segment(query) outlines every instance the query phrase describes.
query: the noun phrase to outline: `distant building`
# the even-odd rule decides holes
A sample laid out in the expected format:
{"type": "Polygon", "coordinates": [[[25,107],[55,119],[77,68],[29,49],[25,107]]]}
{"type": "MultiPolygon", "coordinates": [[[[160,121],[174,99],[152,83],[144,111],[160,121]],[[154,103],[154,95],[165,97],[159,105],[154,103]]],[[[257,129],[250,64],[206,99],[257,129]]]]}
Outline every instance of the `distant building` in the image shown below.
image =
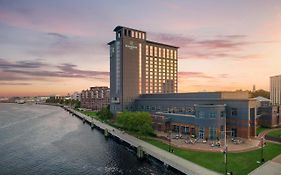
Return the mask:
{"type": "Polygon", "coordinates": [[[280,108],[280,106],[262,106],[258,108],[257,109],[257,125],[265,127],[267,127],[271,128],[276,127],[281,125],[280,108]]]}
{"type": "Polygon", "coordinates": [[[75,100],[81,101],[81,93],[77,92],[74,92],[70,97],[70,99],[75,100]]]}
{"type": "Polygon", "coordinates": [[[258,127],[259,126],[268,127],[272,128],[281,125],[280,108],[280,106],[274,105],[273,106],[269,103],[272,102],[268,99],[263,97],[258,96],[260,97],[253,98],[257,100],[257,115],[256,119],[258,127]]]}
{"type": "Polygon", "coordinates": [[[279,76],[274,76],[270,77],[270,99],[273,105],[281,105],[281,75],[277,75],[279,76]]]}
{"type": "Polygon", "coordinates": [[[101,86],[103,87],[92,87],[88,90],[83,90],[81,93],[81,107],[84,108],[90,109],[96,111],[98,111],[105,107],[109,105],[109,96],[110,92],[108,87],[107,87],[101,86]]]}
{"type": "Polygon", "coordinates": [[[259,96],[253,99],[257,100],[257,106],[260,107],[267,107],[271,105],[270,102],[271,102],[270,99],[264,98],[266,97],[259,96]]]}

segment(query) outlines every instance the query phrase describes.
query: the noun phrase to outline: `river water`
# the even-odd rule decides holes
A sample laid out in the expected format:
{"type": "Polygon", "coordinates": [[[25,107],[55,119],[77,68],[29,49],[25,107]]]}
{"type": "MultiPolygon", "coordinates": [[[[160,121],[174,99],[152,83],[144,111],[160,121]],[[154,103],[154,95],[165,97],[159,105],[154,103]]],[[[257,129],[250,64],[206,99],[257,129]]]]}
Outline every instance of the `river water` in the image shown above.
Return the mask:
{"type": "Polygon", "coordinates": [[[91,130],[89,125],[83,123],[77,118],[69,114],[59,107],[40,105],[18,104],[0,104],[0,175],[27,174],[36,174],[40,175],[47,174],[73,175],[82,174],[96,174],[115,175],[123,174],[127,175],[149,174],[153,175],[172,174],[176,173],[164,170],[161,166],[144,161],[137,160],[135,153],[123,146],[110,139],[105,139],[102,133],[97,130],[91,130]]]}

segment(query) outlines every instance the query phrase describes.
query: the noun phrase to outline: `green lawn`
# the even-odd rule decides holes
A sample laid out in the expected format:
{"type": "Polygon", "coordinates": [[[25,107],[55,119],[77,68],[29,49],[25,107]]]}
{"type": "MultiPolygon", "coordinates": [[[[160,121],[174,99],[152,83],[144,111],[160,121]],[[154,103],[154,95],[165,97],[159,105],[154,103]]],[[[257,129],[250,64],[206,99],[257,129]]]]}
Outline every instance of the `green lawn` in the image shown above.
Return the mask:
{"type": "MultiPolygon", "coordinates": [[[[212,170],[222,173],[224,173],[224,157],[223,153],[205,152],[194,151],[177,148],[173,148],[174,150],[174,154],[178,156],[188,160],[212,170]]],[[[261,150],[260,150],[246,152],[242,153],[228,153],[228,170],[233,172],[233,174],[241,175],[248,174],[260,165],[255,162],[261,159],[261,150]]],[[[270,160],[281,153],[281,145],[268,143],[264,148],[264,157],[266,161],[270,160]]],[[[168,151],[169,145],[154,139],[143,139],[146,141],[155,146],[168,151]]]]}
{"type": "Polygon", "coordinates": [[[256,135],[258,135],[262,132],[269,129],[270,128],[263,127],[260,127],[256,128],[256,135]]]}
{"type": "Polygon", "coordinates": [[[276,138],[281,137],[281,129],[277,130],[274,130],[268,133],[268,136],[274,137],[278,137],[276,138]]]}
{"type": "Polygon", "coordinates": [[[89,116],[93,118],[97,118],[97,112],[93,111],[79,111],[79,112],[89,116]]]}

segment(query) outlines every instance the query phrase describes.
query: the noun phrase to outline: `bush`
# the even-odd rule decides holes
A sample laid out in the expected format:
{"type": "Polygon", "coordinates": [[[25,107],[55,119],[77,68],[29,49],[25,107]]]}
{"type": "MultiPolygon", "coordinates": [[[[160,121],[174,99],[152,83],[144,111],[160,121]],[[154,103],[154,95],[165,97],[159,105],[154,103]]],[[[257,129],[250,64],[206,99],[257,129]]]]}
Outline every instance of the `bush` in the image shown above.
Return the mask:
{"type": "Polygon", "coordinates": [[[110,106],[108,105],[107,107],[103,107],[98,113],[97,111],[97,117],[98,115],[99,119],[104,120],[108,120],[112,118],[112,113],[110,111],[110,106]]]}
{"type": "Polygon", "coordinates": [[[118,114],[116,122],[124,128],[129,131],[138,132],[141,134],[146,135],[150,135],[153,133],[152,124],[152,119],[149,113],[145,112],[125,112],[118,114]]]}

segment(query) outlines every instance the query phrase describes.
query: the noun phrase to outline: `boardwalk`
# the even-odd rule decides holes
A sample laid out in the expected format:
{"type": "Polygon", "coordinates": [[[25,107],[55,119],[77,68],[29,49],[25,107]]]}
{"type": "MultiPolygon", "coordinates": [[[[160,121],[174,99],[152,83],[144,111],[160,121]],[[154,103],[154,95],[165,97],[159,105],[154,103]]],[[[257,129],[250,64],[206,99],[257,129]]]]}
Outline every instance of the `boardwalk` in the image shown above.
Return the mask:
{"type": "Polygon", "coordinates": [[[92,122],[98,127],[104,130],[108,129],[109,133],[114,136],[135,147],[141,146],[146,154],[148,154],[153,157],[161,161],[165,164],[170,166],[186,174],[197,175],[217,175],[218,173],[205,168],[187,160],[181,158],[173,154],[158,148],[133,136],[130,135],[99,121],[91,118],[72,109],[68,108],[66,109],[77,115],[91,123],[92,122]]]}

